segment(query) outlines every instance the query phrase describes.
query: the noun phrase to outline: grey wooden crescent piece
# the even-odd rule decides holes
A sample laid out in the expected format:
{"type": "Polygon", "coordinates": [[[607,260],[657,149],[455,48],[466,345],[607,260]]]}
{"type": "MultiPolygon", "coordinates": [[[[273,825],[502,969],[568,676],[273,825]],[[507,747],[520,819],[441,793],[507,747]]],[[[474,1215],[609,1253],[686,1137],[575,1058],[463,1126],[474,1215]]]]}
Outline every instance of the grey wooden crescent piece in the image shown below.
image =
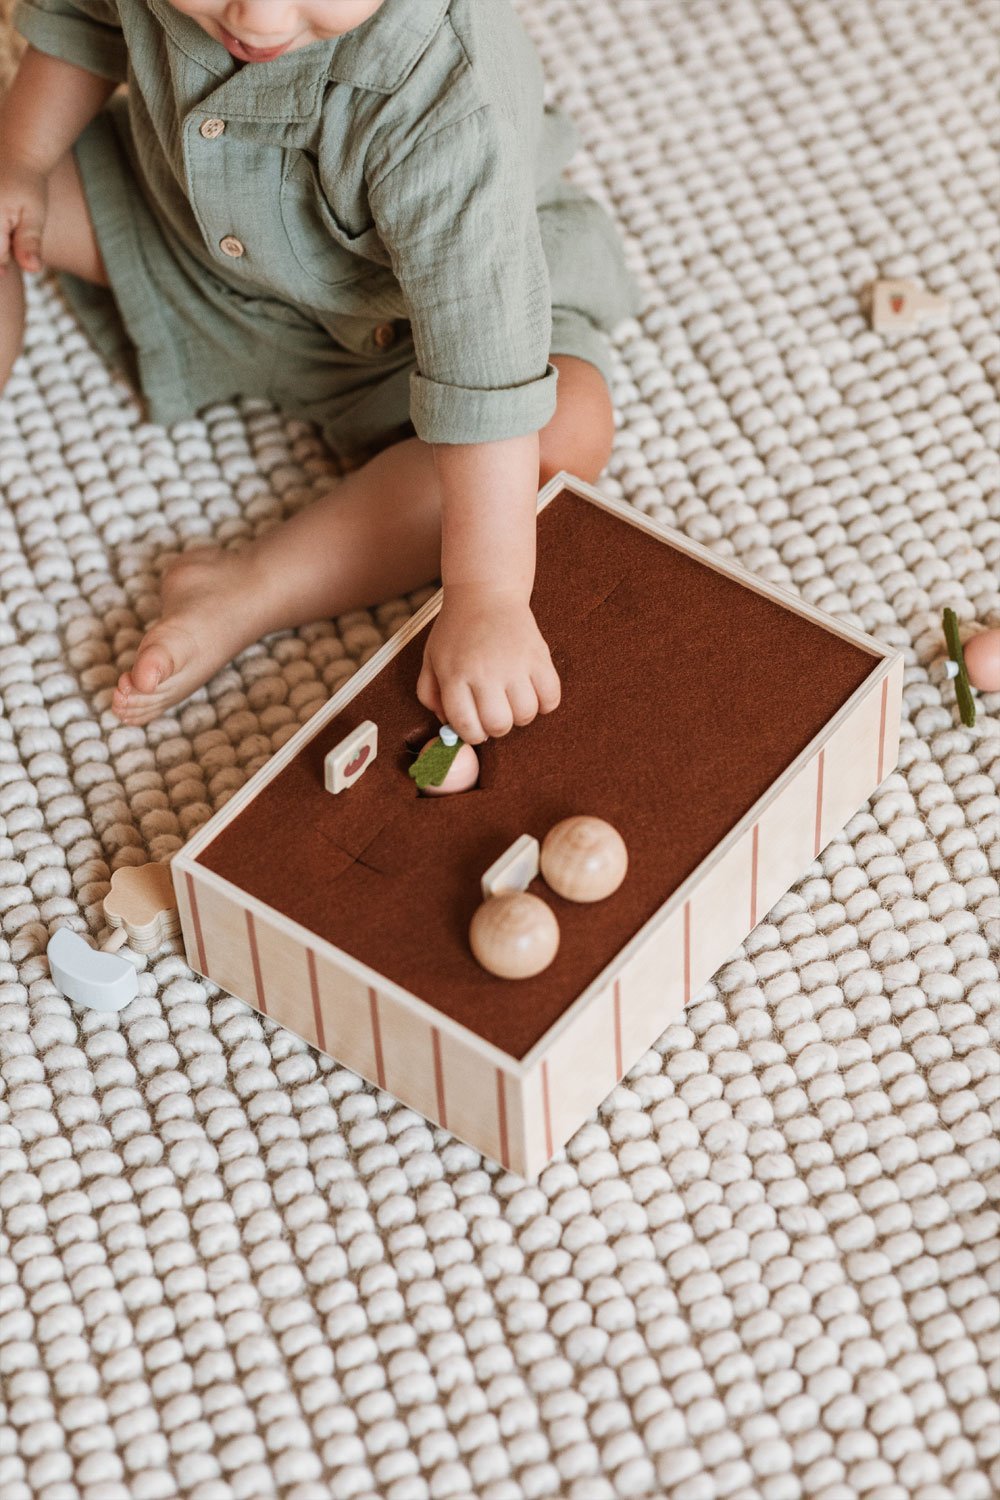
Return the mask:
{"type": "Polygon", "coordinates": [[[62,927],[50,939],[47,948],[50,972],[54,984],[67,999],[101,1012],[118,1012],[138,994],[138,972],[130,961],[115,954],[93,949],[82,936],[62,927]]]}

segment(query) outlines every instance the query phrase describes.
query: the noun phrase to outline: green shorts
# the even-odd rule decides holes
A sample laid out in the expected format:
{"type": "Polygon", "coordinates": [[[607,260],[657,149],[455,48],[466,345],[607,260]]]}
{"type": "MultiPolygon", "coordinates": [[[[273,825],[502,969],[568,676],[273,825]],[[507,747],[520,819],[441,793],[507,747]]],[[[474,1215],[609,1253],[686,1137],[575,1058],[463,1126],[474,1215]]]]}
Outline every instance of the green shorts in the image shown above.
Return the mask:
{"type": "MultiPolygon", "coordinates": [[[[308,311],[272,298],[247,296],[219,279],[167,235],[149,206],[134,171],[129,121],[120,98],[90,124],[76,145],[76,160],[111,290],[95,286],[65,272],[59,281],[95,348],[144,398],[149,419],[166,425],[191,416],[209,404],[241,395],[266,398],[288,412],[315,421],[332,448],[342,454],[362,453],[410,435],[410,377],[416,367],[414,344],[406,319],[379,325],[381,347],[376,352],[338,342],[308,311]]],[[[603,330],[588,313],[578,268],[568,279],[561,260],[588,255],[565,205],[586,201],[582,194],[538,209],[553,293],[551,353],[576,356],[595,365],[610,386],[609,344],[603,330]],[[557,303],[561,275],[576,306],[557,303]]],[[[600,305],[599,279],[607,283],[607,257],[620,253],[607,234],[590,259],[595,275],[595,312],[600,305]]]]}

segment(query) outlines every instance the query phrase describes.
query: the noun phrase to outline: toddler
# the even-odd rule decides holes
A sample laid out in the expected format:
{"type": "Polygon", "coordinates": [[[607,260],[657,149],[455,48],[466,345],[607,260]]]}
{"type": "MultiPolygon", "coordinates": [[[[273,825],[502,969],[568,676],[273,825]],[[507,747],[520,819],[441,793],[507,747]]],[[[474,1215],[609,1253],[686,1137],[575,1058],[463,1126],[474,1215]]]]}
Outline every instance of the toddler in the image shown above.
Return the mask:
{"type": "Polygon", "coordinates": [[[318,423],[330,444],[360,464],[301,513],[240,550],[201,548],[180,555],[164,577],[161,612],[117,686],[112,706],[124,722],[144,723],[185,697],[259,636],[374,603],[441,576],[444,604],[429,634],[417,691],[422,703],[474,744],[555,708],[560,682],[529,607],[535,561],[535,497],[539,484],[563,467],[593,481],[605,466],[613,434],[605,331],[639,306],[614,225],[598,205],[561,175],[577,143],[568,118],[544,103],[541,64],[509,0],[18,0],[14,23],[30,44],[0,113],[0,386],[20,348],[24,311],[21,272],[54,268],[96,347],[142,391],[151,420],[169,423],[234,394],[263,396],[318,423]]]}

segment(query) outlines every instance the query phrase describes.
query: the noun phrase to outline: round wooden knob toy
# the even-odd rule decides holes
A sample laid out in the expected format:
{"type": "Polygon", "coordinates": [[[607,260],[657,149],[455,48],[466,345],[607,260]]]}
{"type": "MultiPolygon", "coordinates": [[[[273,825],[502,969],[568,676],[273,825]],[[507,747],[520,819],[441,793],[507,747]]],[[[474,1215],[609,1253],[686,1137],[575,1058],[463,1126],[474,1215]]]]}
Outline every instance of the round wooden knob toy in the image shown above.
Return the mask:
{"type": "Polygon", "coordinates": [[[628,852],[623,839],[616,829],[603,819],[587,815],[578,815],[563,820],[554,826],[543,841],[540,858],[541,875],[556,893],[573,902],[586,903],[602,900],[618,889],[625,877],[628,865],[628,852]]]}
{"type": "Polygon", "coordinates": [[[473,954],[481,966],[495,976],[506,979],[521,979],[536,976],[551,964],[558,950],[560,938],[558,921],[546,902],[531,893],[514,891],[492,896],[477,909],[470,925],[469,939],[473,954]]]}

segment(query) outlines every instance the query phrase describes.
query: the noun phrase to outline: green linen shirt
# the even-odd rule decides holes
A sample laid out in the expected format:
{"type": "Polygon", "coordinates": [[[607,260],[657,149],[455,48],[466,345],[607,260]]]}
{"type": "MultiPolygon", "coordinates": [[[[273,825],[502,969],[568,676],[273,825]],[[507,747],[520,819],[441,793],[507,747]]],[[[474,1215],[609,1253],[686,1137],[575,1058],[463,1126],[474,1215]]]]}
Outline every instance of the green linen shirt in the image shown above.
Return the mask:
{"type": "MultiPolygon", "coordinates": [[[[307,312],[345,346],[369,353],[370,316],[409,319],[417,364],[410,378],[410,420],[425,442],[486,441],[539,430],[554,412],[556,371],[549,361],[553,293],[538,224],[538,205],[567,193],[585,197],[560,177],[578,142],[569,118],[543,102],[543,75],[537,54],[509,0],[388,0],[355,30],[265,62],[241,66],[194,22],[164,0],[18,0],[14,24],[36,49],[127,84],[136,177],[164,237],[214,277],[245,295],[277,299],[307,312]]],[[[592,320],[606,327],[637,308],[632,282],[591,288],[592,320]]]]}

